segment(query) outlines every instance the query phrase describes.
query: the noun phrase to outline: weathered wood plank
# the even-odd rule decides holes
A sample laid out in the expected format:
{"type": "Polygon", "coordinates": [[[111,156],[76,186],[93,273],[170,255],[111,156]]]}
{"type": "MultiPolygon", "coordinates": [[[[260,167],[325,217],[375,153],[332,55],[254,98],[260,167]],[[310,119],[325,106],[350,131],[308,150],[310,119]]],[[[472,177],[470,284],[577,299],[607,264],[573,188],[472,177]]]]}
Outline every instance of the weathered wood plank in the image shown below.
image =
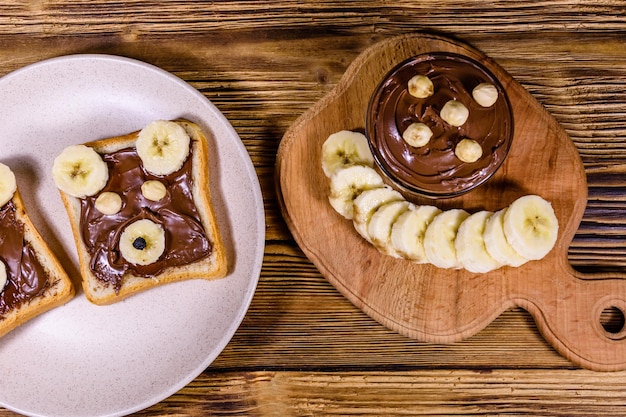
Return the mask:
{"type": "MultiPolygon", "coordinates": [[[[624,414],[624,373],[596,374],[575,369],[544,342],[529,314],[520,309],[506,311],[487,328],[464,342],[448,345],[419,343],[387,330],[354,307],[325,280],[295,245],[278,210],[273,176],[276,151],[282,135],[297,118],[332,89],[358,54],[379,40],[411,31],[425,30],[452,36],[469,43],[495,59],[553,114],[579,149],[589,180],[589,200],[583,221],[568,254],[575,267],[591,271],[602,269],[624,270],[626,263],[626,176],[626,94],[625,1],[546,0],[533,2],[401,1],[330,2],[287,0],[262,3],[255,1],[47,1],[14,2],[0,0],[0,75],[46,58],[73,53],[106,53],[123,55],[153,63],[183,78],[213,101],[232,123],[249,152],[260,178],[266,211],[268,242],[261,279],[249,312],[231,343],[204,374],[176,395],[138,415],[162,416],[239,415],[502,415],[591,415],[624,414]]],[[[1,417],[16,415],[0,408],[1,417]]]]}
{"type": "Polygon", "coordinates": [[[205,373],[175,396],[136,415],[175,416],[205,415],[290,416],[309,415],[368,416],[435,415],[448,416],[555,415],[582,416],[611,414],[616,416],[626,412],[626,387],[623,373],[600,375],[585,371],[516,370],[511,371],[422,370],[393,372],[369,371],[356,375],[351,372],[295,372],[205,373]]]}

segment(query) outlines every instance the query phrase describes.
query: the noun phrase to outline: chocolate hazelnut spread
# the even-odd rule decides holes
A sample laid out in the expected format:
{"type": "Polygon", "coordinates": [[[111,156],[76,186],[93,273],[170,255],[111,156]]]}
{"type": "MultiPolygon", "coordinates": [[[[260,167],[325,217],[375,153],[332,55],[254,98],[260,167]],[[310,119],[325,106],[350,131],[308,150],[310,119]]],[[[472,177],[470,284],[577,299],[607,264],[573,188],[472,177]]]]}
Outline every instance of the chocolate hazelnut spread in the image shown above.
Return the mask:
{"type": "Polygon", "coordinates": [[[206,236],[192,194],[192,153],[189,154],[181,169],[169,175],[157,176],[148,173],[142,166],[141,161],[134,148],[127,148],[111,153],[101,155],[109,167],[109,182],[100,192],[117,192],[122,198],[122,207],[118,213],[111,215],[102,214],[95,206],[97,195],[81,199],[81,230],[83,240],[91,257],[90,266],[94,274],[100,280],[113,286],[117,292],[121,288],[123,274],[130,273],[138,276],[149,277],[157,275],[167,267],[185,265],[201,259],[209,255],[213,246],[206,236]],[[162,226],[166,234],[165,241],[166,247],[162,256],[154,263],[147,265],[137,265],[127,262],[121,255],[119,248],[120,236],[126,226],[140,219],[149,219],[162,226]],[[141,185],[148,180],[159,180],[166,186],[167,192],[164,198],[158,201],[149,200],[142,195],[141,185]]]}
{"type": "Polygon", "coordinates": [[[430,53],[415,57],[402,63],[390,72],[380,84],[371,99],[367,115],[366,128],[373,154],[382,171],[394,182],[405,190],[430,197],[447,197],[461,194],[485,182],[500,166],[508,153],[513,132],[513,122],[509,103],[503,88],[497,78],[476,61],[456,54],[430,53]],[[440,111],[449,100],[457,100],[469,109],[469,119],[459,127],[452,126],[441,118],[440,111]],[[413,123],[423,123],[429,126],[433,134],[428,144],[420,147],[412,147],[403,140],[402,133],[413,123]],[[464,138],[476,140],[484,150],[482,156],[477,162],[465,163],[456,158],[454,151],[456,144],[464,138]],[[485,81],[496,86],[499,98],[491,107],[482,107],[472,98],[472,89],[485,81]],[[428,76],[434,85],[434,94],[425,98],[417,98],[408,93],[407,84],[412,77],[419,74],[428,76]]]}
{"type": "Polygon", "coordinates": [[[24,240],[24,225],[16,216],[16,206],[10,201],[0,208],[0,257],[7,267],[8,279],[4,289],[0,289],[0,319],[13,309],[19,307],[33,298],[43,294],[51,285],[48,279],[48,275],[38,259],[33,248],[24,240]]]}

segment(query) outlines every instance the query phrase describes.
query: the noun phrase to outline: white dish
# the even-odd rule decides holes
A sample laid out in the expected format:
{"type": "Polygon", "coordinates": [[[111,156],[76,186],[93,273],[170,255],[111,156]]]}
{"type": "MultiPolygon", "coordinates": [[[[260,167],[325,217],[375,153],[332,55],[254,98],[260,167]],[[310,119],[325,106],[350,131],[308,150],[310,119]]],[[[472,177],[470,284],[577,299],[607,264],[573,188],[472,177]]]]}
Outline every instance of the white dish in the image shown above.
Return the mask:
{"type": "Polygon", "coordinates": [[[177,77],[154,66],[130,59],[104,55],[73,55],[38,62],[0,78],[0,127],[0,161],[14,169],[20,190],[33,221],[71,275],[77,277],[78,265],[68,220],[50,174],[53,159],[65,146],[134,131],[155,119],[187,118],[200,124],[209,135],[211,190],[217,217],[230,258],[228,277],[214,281],[197,280],[171,284],[142,293],[110,306],[96,306],[89,303],[80,288],[72,301],[38,317],[0,339],[0,406],[31,416],[121,416],[146,408],[166,398],[186,385],[206,369],[229,342],[247,311],[259,278],[264,248],[265,231],[263,203],[259,183],[249,156],[236,132],[216,107],[199,92],[177,77]]]}

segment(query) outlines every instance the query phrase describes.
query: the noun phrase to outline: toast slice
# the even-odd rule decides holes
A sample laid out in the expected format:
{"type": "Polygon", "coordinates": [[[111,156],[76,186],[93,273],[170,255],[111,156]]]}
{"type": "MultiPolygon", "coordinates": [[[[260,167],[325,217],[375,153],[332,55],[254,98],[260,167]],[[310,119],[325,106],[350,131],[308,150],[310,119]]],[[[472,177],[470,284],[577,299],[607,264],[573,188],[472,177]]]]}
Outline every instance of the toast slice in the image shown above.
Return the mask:
{"type": "Polygon", "coordinates": [[[198,230],[202,233],[204,238],[190,232],[195,237],[186,239],[187,234],[174,235],[174,230],[178,231],[177,220],[168,224],[160,213],[170,214],[178,208],[167,205],[167,211],[161,210],[159,204],[147,200],[141,195],[142,191],[137,189],[143,181],[156,180],[165,184],[168,192],[166,199],[181,200],[185,197],[179,195],[173,179],[148,173],[141,167],[132,169],[137,175],[123,179],[115,177],[123,158],[116,155],[137,154],[135,146],[140,131],[86,143],[107,161],[109,176],[107,183],[101,191],[94,195],[81,198],[74,197],[59,189],[60,194],[68,215],[78,255],[83,289],[89,301],[100,306],[117,302],[131,295],[163,284],[190,279],[217,279],[227,275],[227,256],[215,215],[209,186],[208,147],[207,138],[198,125],[187,120],[180,119],[173,121],[183,127],[190,139],[190,153],[182,169],[190,166],[191,176],[188,183],[195,212],[184,216],[198,230]],[[165,249],[158,262],[159,268],[135,265],[125,259],[120,247],[120,236],[126,226],[137,219],[146,217],[162,225],[165,232],[165,249]],[[205,239],[210,249],[203,256],[184,263],[170,264],[162,259],[173,259],[174,243],[181,252],[184,246],[189,246],[198,239],[205,239]],[[121,195],[126,213],[118,219],[116,214],[108,216],[95,209],[95,199],[104,192],[113,192],[121,195]],[[93,236],[84,232],[84,222],[97,229],[107,222],[107,228],[99,250],[95,249],[93,236]]]}
{"type": "Polygon", "coordinates": [[[31,221],[18,190],[16,190],[10,201],[0,208],[0,256],[7,269],[7,282],[0,290],[0,337],[33,318],[69,301],[75,294],[72,282],[56,257],[45,242],[31,221]]]}

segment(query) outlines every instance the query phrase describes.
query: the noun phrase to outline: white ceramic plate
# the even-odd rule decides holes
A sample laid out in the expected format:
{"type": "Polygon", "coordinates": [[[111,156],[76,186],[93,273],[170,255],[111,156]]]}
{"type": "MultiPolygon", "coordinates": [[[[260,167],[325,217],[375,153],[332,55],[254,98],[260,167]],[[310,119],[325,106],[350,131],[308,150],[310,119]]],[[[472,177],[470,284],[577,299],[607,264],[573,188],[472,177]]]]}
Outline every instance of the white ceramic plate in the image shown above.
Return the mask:
{"type": "Polygon", "coordinates": [[[13,72],[0,79],[0,161],[14,169],[22,196],[34,222],[71,275],[76,276],[78,269],[69,223],[50,174],[53,159],[65,146],[134,131],[155,119],[187,118],[200,124],[209,136],[211,190],[219,223],[230,259],[229,273],[226,278],[214,281],[197,280],[171,284],[142,293],[110,306],[96,306],[88,303],[81,289],[70,303],[42,315],[0,339],[0,405],[23,414],[35,416],[114,416],[125,415],[150,406],[178,391],[205,370],[225,347],[242,321],[253,296],[260,273],[264,246],[264,209],[259,184],[251,161],[239,137],[224,116],[199,92],[175,76],[151,65],[125,58],[103,55],[73,55],[43,61],[13,72]]]}

